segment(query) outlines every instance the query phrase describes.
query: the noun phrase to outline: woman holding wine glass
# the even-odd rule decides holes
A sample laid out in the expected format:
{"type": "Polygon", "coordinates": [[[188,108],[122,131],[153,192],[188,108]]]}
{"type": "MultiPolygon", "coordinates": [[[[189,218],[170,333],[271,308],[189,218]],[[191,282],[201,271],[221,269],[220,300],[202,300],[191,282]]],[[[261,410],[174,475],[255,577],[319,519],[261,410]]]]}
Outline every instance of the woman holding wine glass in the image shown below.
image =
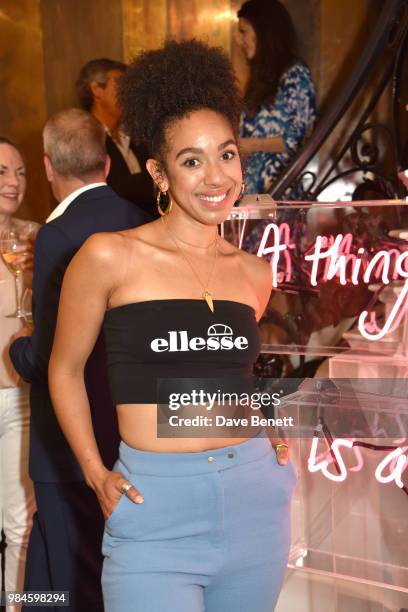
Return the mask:
{"type": "Polygon", "coordinates": [[[5,583],[5,590],[22,591],[23,587],[26,552],[32,517],[35,507],[33,489],[28,473],[29,390],[28,385],[21,380],[12,365],[8,355],[10,340],[24,326],[24,311],[21,306],[22,292],[31,285],[32,247],[29,236],[33,234],[38,225],[34,223],[21,220],[14,217],[23,199],[26,187],[25,164],[19,149],[7,139],[0,137],[0,338],[0,502],[2,522],[1,526],[6,536],[5,583]]]}

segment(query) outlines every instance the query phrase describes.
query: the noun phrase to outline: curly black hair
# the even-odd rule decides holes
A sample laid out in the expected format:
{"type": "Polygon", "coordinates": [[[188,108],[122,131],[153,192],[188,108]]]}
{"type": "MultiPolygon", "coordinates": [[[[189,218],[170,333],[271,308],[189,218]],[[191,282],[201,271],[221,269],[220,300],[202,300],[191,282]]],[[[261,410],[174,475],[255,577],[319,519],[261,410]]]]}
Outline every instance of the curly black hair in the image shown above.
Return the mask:
{"type": "Polygon", "coordinates": [[[161,49],[141,53],[131,64],[120,80],[118,97],[122,112],[122,121],[133,141],[146,143],[151,155],[163,163],[166,149],[166,130],[173,120],[182,118],[196,110],[207,108],[219,113],[227,118],[236,134],[241,106],[241,102],[236,79],[229,59],[223,50],[209,46],[195,39],[182,42],[170,41],[161,49]]]}

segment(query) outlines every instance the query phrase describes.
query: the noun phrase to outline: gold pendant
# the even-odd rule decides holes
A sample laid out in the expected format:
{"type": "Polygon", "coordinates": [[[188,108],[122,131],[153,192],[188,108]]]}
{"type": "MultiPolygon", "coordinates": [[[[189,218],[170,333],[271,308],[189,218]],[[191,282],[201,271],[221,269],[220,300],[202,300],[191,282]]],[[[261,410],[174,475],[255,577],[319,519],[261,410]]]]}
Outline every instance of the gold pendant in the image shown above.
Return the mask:
{"type": "Polygon", "coordinates": [[[203,298],[206,302],[208,306],[212,313],[214,312],[214,308],[213,301],[211,294],[207,291],[204,291],[202,295],[203,298]]]}

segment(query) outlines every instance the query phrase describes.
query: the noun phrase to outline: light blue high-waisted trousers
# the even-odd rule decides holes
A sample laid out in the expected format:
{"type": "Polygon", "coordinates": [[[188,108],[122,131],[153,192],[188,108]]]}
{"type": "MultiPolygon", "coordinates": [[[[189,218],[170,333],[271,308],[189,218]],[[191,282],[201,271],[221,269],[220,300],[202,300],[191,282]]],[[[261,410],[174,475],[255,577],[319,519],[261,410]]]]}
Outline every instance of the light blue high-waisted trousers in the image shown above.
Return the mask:
{"type": "Polygon", "coordinates": [[[106,612],[230,612],[273,612],[283,581],[290,546],[290,500],[297,476],[293,464],[279,465],[268,438],[257,437],[243,443],[216,450],[194,453],[157,453],[138,451],[121,442],[119,459],[114,469],[121,472],[144,496],[144,504],[135,504],[123,495],[106,524],[103,545],[104,562],[102,581],[106,612]]]}

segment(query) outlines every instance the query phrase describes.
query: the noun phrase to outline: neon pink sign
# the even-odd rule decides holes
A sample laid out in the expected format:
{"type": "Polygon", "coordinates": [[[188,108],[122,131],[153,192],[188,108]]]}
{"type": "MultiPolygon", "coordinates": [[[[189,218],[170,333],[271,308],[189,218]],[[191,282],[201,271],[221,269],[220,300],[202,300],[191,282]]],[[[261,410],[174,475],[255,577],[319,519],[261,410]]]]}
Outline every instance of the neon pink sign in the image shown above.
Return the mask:
{"type": "MultiPolygon", "coordinates": [[[[318,456],[317,451],[319,439],[314,436],[308,460],[308,470],[313,473],[319,471],[328,479],[334,482],[341,482],[347,479],[348,471],[357,471],[361,470],[364,464],[361,452],[358,447],[353,446],[353,441],[339,438],[333,441],[329,450],[322,455],[318,456]],[[357,463],[351,468],[346,467],[340,448],[347,448],[353,452],[357,463]],[[329,465],[335,462],[337,463],[337,474],[329,470],[329,465]]],[[[383,484],[394,482],[400,489],[404,488],[402,477],[403,473],[408,466],[408,457],[404,454],[408,450],[408,446],[396,448],[387,454],[378,465],[375,471],[375,477],[378,482],[383,484]]]]}
{"type": "MultiPolygon", "coordinates": [[[[361,247],[355,248],[352,233],[325,236],[317,235],[313,244],[309,246],[303,256],[302,271],[308,278],[311,286],[337,278],[341,285],[351,284],[356,286],[362,283],[367,284],[380,282],[386,285],[397,278],[406,280],[382,328],[377,325],[375,312],[364,310],[359,316],[358,327],[361,334],[368,340],[379,340],[396,329],[405,313],[408,302],[408,250],[402,252],[395,248],[373,252],[361,247]]],[[[291,281],[293,268],[292,262],[293,252],[296,246],[292,238],[289,225],[285,223],[278,225],[270,222],[264,230],[257,253],[259,257],[270,256],[274,288],[282,283],[291,281]]]]}

